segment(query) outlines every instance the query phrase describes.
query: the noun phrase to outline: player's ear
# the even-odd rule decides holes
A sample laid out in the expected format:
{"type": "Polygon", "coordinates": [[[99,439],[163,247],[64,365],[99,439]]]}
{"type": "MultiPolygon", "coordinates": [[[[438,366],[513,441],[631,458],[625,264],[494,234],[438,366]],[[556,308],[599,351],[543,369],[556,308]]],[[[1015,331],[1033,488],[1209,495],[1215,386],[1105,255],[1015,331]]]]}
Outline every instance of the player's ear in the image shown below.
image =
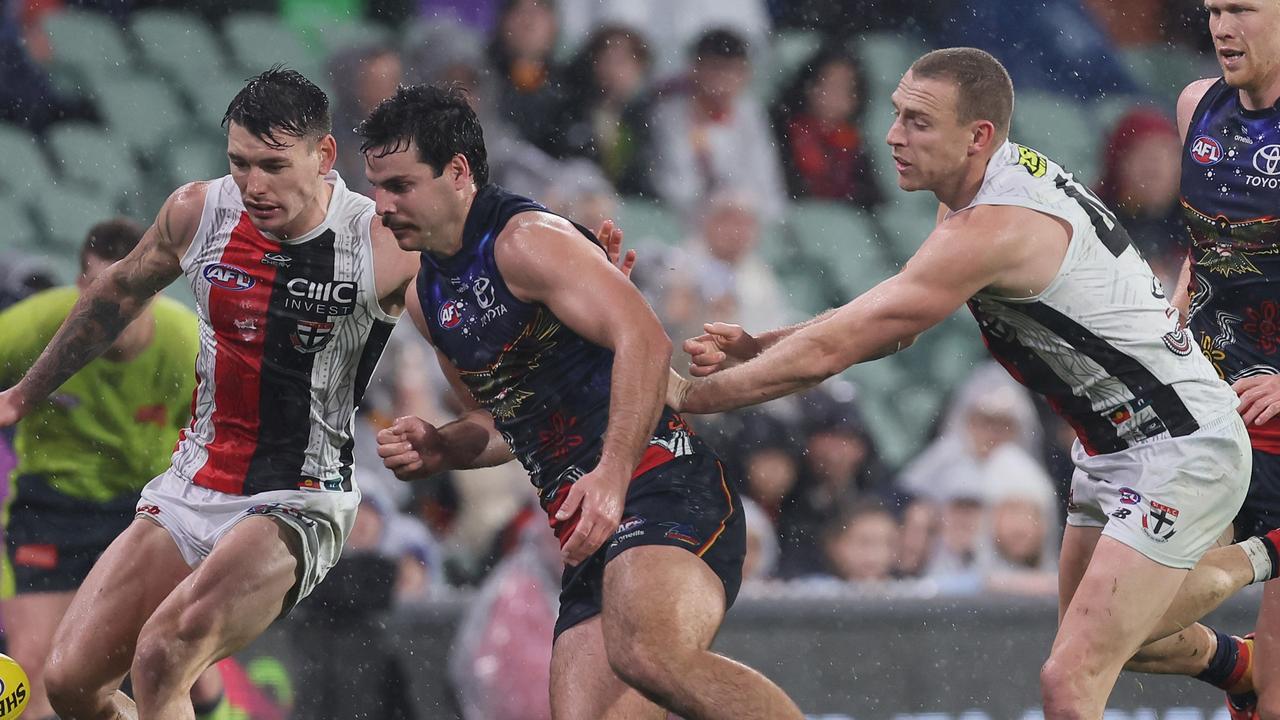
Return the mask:
{"type": "Polygon", "coordinates": [[[337,148],[336,147],[336,140],[332,134],[327,134],[317,142],[317,150],[320,155],[320,170],[322,174],[326,174],[333,169],[336,159],[337,148]]]}
{"type": "Polygon", "coordinates": [[[997,142],[998,135],[994,123],[988,120],[978,120],[972,123],[970,130],[971,134],[971,140],[969,150],[970,155],[977,154],[991,147],[992,144],[997,142]]]}
{"type": "Polygon", "coordinates": [[[465,187],[473,182],[472,172],[467,158],[462,153],[457,153],[452,158],[446,167],[446,171],[452,184],[456,190],[461,190],[465,187]]]}

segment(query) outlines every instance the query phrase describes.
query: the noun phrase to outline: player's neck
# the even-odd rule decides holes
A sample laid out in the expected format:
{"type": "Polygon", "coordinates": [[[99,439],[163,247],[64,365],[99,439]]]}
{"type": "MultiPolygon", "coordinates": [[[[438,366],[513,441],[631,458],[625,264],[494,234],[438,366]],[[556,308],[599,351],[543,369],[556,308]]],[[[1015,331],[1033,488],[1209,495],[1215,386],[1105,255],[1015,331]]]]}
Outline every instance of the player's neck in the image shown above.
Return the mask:
{"type": "Polygon", "coordinates": [[[1268,110],[1275,106],[1280,97],[1280,71],[1274,73],[1269,77],[1261,81],[1254,87],[1242,88],[1238,90],[1240,102],[1243,108],[1250,111],[1268,110]]]}
{"type": "Polygon", "coordinates": [[[956,180],[947,186],[935,189],[934,194],[942,204],[953,210],[958,210],[968,206],[977,195],[983,183],[988,165],[994,153],[988,152],[973,157],[971,161],[964,166],[962,172],[956,174],[956,180]]]}
{"type": "Polygon", "coordinates": [[[440,258],[449,258],[461,251],[464,245],[464,233],[466,221],[478,190],[472,184],[463,189],[464,197],[460,212],[443,221],[435,228],[431,230],[430,237],[426,251],[440,258]]]}
{"type": "Polygon", "coordinates": [[[333,194],[334,188],[330,183],[321,179],[322,187],[315,203],[313,203],[305,213],[300,214],[298,218],[276,236],[280,240],[285,241],[292,240],[310,233],[322,224],[327,216],[333,194]]]}

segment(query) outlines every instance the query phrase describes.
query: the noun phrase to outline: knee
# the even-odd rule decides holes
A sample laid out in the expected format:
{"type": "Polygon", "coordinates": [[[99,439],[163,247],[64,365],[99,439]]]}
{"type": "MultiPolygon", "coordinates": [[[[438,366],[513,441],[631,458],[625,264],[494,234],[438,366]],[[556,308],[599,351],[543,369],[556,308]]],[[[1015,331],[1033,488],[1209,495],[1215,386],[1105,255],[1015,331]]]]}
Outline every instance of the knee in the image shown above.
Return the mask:
{"type": "Polygon", "coordinates": [[[678,652],[673,648],[659,648],[636,638],[630,637],[611,643],[606,637],[606,648],[609,664],[614,673],[627,684],[651,699],[669,697],[674,680],[680,676],[681,670],[678,652]]]}
{"type": "Polygon", "coordinates": [[[171,616],[154,616],[143,628],[139,636],[131,670],[132,679],[136,688],[153,688],[166,684],[170,679],[188,674],[187,666],[197,658],[206,642],[213,634],[215,624],[213,615],[203,610],[201,604],[196,603],[171,616]]]}
{"type": "Polygon", "coordinates": [[[1045,717],[1057,720],[1072,720],[1081,717],[1080,698],[1076,682],[1079,672],[1079,668],[1072,668],[1052,656],[1042,667],[1040,673],[1040,681],[1045,717]]]}
{"type": "Polygon", "coordinates": [[[47,697],[54,710],[62,717],[95,717],[96,701],[101,695],[101,688],[88,688],[86,679],[76,672],[71,663],[61,660],[57,654],[52,654],[42,669],[47,697]]]}

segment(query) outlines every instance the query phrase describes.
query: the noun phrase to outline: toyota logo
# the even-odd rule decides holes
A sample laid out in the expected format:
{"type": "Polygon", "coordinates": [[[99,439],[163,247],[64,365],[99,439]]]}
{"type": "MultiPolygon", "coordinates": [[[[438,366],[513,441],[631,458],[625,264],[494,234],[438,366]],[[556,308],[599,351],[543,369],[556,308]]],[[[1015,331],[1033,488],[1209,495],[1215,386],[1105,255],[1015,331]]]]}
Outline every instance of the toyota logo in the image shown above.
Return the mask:
{"type": "Polygon", "coordinates": [[[1255,154],[1253,160],[1254,167],[1260,172],[1269,176],[1280,175],[1280,144],[1271,144],[1260,148],[1255,154]]]}

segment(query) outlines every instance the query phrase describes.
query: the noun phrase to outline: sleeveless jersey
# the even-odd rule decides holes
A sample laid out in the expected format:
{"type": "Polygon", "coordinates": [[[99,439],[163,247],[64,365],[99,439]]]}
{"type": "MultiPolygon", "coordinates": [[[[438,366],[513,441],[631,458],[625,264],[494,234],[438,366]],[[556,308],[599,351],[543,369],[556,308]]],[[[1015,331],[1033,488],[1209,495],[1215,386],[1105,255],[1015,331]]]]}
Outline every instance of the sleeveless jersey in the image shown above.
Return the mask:
{"type": "MultiPolygon", "coordinates": [[[[43,401],[36,404],[16,427],[15,448],[19,462],[12,476],[35,475],[42,476],[55,491],[86,502],[106,503],[123,495],[136,494],[168,465],[175,439],[189,418],[189,401],[194,385],[191,370],[198,346],[197,321],[192,312],[175,300],[160,296],[151,306],[155,335],[137,356],[122,362],[102,357],[92,360],[43,401]]],[[[23,300],[0,313],[0,387],[13,386],[34,363],[70,313],[80,294],[74,286],[48,290],[23,300]]]]}
{"type": "Polygon", "coordinates": [[[1151,437],[1188,435],[1205,423],[1235,410],[1237,398],[1198,351],[1188,332],[1178,326],[1177,312],[1168,304],[1162,288],[1112,212],[1068,172],[1035,150],[1008,142],[991,159],[977,197],[967,206],[998,205],[1025,207],[1060,219],[1070,224],[1071,236],[1061,267],[1046,289],[1034,297],[1010,298],[982,292],[969,301],[990,352],[1024,385],[1042,394],[1072,426],[1089,454],[1116,452],[1151,437]]]}
{"type": "MultiPolygon", "coordinates": [[[[507,287],[494,257],[494,242],[511,217],[521,212],[549,212],[536,202],[491,185],[478,190],[464,224],[462,250],[446,259],[423,252],[417,290],[432,343],[450,360],[479,404],[493,416],[495,424],[538,488],[542,505],[552,517],[574,481],[592,470],[599,461],[609,411],[613,352],[589,342],[564,325],[545,305],[520,301],[507,287]]],[[[636,476],[678,456],[704,450],[678,415],[665,408],[636,476]]],[[[558,537],[566,541],[573,524],[551,521],[558,537]]],[[[586,242],[596,243],[592,233],[575,224],[586,242]]]]}
{"type": "Polygon", "coordinates": [[[370,224],[374,208],[371,200],[348,190],[335,171],[325,178],[334,187],[325,219],[317,228],[295,239],[278,241],[255,228],[246,212],[238,189],[230,176],[210,182],[199,228],[181,264],[196,299],[200,338],[190,424],[182,432],[172,459],[173,472],[192,483],[226,493],[247,495],[281,489],[352,490],[353,415],[396,319],[380,309],[374,282],[370,224]]]}
{"type": "MultiPolygon", "coordinates": [[[[1280,106],[1253,112],[1241,107],[1238,92],[1219,79],[1205,94],[1191,119],[1182,160],[1181,202],[1189,230],[1192,271],[1190,325],[1206,357],[1225,380],[1232,383],[1246,377],[1278,373],[1280,361],[1280,295],[1280,279],[1280,106]]],[[[1263,425],[1248,427],[1255,448],[1280,454],[1280,418],[1263,425]]]]}

